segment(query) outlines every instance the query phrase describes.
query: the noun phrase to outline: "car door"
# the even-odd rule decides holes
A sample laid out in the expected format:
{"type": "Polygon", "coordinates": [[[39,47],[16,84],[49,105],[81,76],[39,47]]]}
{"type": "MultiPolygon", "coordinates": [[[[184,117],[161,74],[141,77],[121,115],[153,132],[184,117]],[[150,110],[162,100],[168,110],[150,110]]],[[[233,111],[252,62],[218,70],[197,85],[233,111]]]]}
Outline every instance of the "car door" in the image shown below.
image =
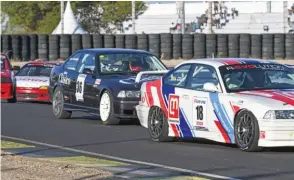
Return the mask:
{"type": "Polygon", "coordinates": [[[193,130],[198,131],[198,137],[201,136],[205,137],[207,135],[199,133],[200,131],[202,132],[215,131],[215,116],[212,101],[214,101],[216,92],[208,92],[203,89],[204,83],[212,83],[219,87],[219,82],[215,68],[211,66],[199,64],[196,64],[187,84],[187,87],[192,90],[191,93],[191,100],[190,105],[192,109],[191,117],[190,117],[193,130]]]}
{"type": "Polygon", "coordinates": [[[86,52],[81,60],[78,64],[77,68],[77,72],[79,73],[77,80],[75,95],[76,100],[78,105],[84,106],[88,108],[93,108],[95,105],[95,97],[93,97],[93,91],[95,87],[96,78],[97,74],[96,62],[96,57],[95,53],[91,52],[86,52]]]}
{"type": "Polygon", "coordinates": [[[168,121],[173,130],[172,135],[178,137],[193,137],[191,129],[191,117],[192,111],[191,102],[193,97],[192,94],[192,90],[186,87],[191,71],[193,68],[193,64],[183,64],[172,71],[163,77],[162,93],[165,100],[167,104],[168,117],[168,121]]]}
{"type": "Polygon", "coordinates": [[[83,54],[82,52],[78,52],[74,54],[65,62],[63,71],[59,76],[60,81],[64,82],[62,85],[64,93],[64,95],[68,97],[66,103],[75,104],[76,104],[75,97],[76,85],[76,81],[78,77],[79,73],[76,71],[78,63],[80,60],[83,54]]]}

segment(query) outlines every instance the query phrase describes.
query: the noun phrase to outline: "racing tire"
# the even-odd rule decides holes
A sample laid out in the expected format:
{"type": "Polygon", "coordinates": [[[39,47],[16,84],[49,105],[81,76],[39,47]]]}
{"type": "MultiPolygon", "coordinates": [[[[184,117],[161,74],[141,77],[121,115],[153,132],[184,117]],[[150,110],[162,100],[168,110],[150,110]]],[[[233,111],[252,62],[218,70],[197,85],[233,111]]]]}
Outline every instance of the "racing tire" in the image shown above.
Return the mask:
{"type": "Polygon", "coordinates": [[[169,137],[168,135],[169,129],[169,125],[165,114],[160,107],[152,107],[149,112],[148,119],[148,131],[152,141],[159,142],[170,142],[174,140],[174,137],[169,137]],[[153,129],[156,128],[153,126],[156,126],[157,130],[153,129]],[[155,132],[153,131],[158,131],[160,132],[155,132]]]}
{"type": "Polygon", "coordinates": [[[16,91],[14,90],[13,90],[13,97],[12,98],[7,100],[8,103],[16,103],[17,101],[16,95],[16,91]]]}
{"type": "Polygon", "coordinates": [[[64,98],[63,91],[60,89],[62,88],[57,87],[54,92],[53,94],[52,103],[52,107],[53,113],[57,119],[69,119],[71,117],[72,113],[71,111],[65,111],[64,108],[64,100],[63,96],[64,98]],[[59,107],[55,107],[58,105],[59,105],[59,107]],[[56,108],[58,109],[55,109],[56,108]]]}
{"type": "Polygon", "coordinates": [[[100,119],[101,119],[103,124],[108,125],[118,125],[120,123],[120,119],[119,119],[116,117],[115,117],[113,101],[113,98],[110,92],[106,90],[102,93],[101,99],[100,97],[99,111],[100,119]]]}
{"type": "Polygon", "coordinates": [[[253,114],[253,113],[247,110],[240,111],[236,117],[236,119],[234,125],[234,132],[236,143],[236,144],[240,150],[248,152],[256,152],[262,150],[260,149],[263,149],[258,146],[259,138],[259,134],[260,132],[258,122],[256,118],[253,114]]]}

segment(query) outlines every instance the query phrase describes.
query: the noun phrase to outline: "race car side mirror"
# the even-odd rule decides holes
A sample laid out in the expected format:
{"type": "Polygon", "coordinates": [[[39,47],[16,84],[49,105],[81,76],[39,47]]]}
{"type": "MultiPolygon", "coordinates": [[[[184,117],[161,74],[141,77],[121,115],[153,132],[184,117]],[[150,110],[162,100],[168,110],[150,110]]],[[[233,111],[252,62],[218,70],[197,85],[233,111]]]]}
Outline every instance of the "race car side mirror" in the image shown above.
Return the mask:
{"type": "Polygon", "coordinates": [[[219,92],[219,90],[215,84],[208,82],[209,83],[205,83],[203,86],[203,88],[205,91],[214,92],[219,92]]]}

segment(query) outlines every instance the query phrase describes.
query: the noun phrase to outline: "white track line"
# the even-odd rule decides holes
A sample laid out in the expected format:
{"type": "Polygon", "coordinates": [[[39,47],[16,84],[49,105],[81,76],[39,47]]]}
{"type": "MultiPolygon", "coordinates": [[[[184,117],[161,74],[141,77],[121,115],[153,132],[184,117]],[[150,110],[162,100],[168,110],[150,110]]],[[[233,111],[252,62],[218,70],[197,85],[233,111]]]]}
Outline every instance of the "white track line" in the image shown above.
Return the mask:
{"type": "Polygon", "coordinates": [[[232,180],[242,180],[230,177],[222,176],[214,174],[206,173],[192,170],[180,168],[169,166],[153,163],[141,161],[134,160],[121,158],[119,157],[111,156],[97,153],[80,150],[66,147],[55,145],[39,142],[25,139],[7,136],[1,135],[1,137],[12,140],[20,141],[26,143],[34,144],[43,146],[53,148],[59,149],[67,151],[79,153],[87,155],[99,157],[103,158],[110,159],[118,161],[122,161],[128,163],[133,163],[141,165],[151,166],[155,167],[168,169],[170,170],[193,174],[195,175],[202,176],[209,178],[223,179],[232,180]]]}

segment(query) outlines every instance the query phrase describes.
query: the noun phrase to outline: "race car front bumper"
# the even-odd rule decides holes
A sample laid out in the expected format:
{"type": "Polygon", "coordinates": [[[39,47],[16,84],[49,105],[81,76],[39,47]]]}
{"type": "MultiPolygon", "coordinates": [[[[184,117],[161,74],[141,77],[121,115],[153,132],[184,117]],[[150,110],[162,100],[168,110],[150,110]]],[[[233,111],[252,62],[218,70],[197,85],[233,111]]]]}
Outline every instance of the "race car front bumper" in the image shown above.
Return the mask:
{"type": "Polygon", "coordinates": [[[114,101],[114,112],[116,117],[122,119],[137,119],[137,115],[136,113],[135,106],[138,105],[139,101],[133,101],[117,100],[118,101],[114,101]]]}
{"type": "Polygon", "coordinates": [[[260,120],[259,123],[260,131],[259,144],[257,144],[261,147],[294,147],[294,120],[260,120]]]}
{"type": "Polygon", "coordinates": [[[50,102],[50,97],[48,91],[48,89],[30,88],[22,88],[18,87],[16,90],[16,96],[18,101],[39,101],[50,102]]]}
{"type": "Polygon", "coordinates": [[[9,99],[13,98],[13,83],[1,83],[0,91],[1,93],[1,99],[9,99]]]}

